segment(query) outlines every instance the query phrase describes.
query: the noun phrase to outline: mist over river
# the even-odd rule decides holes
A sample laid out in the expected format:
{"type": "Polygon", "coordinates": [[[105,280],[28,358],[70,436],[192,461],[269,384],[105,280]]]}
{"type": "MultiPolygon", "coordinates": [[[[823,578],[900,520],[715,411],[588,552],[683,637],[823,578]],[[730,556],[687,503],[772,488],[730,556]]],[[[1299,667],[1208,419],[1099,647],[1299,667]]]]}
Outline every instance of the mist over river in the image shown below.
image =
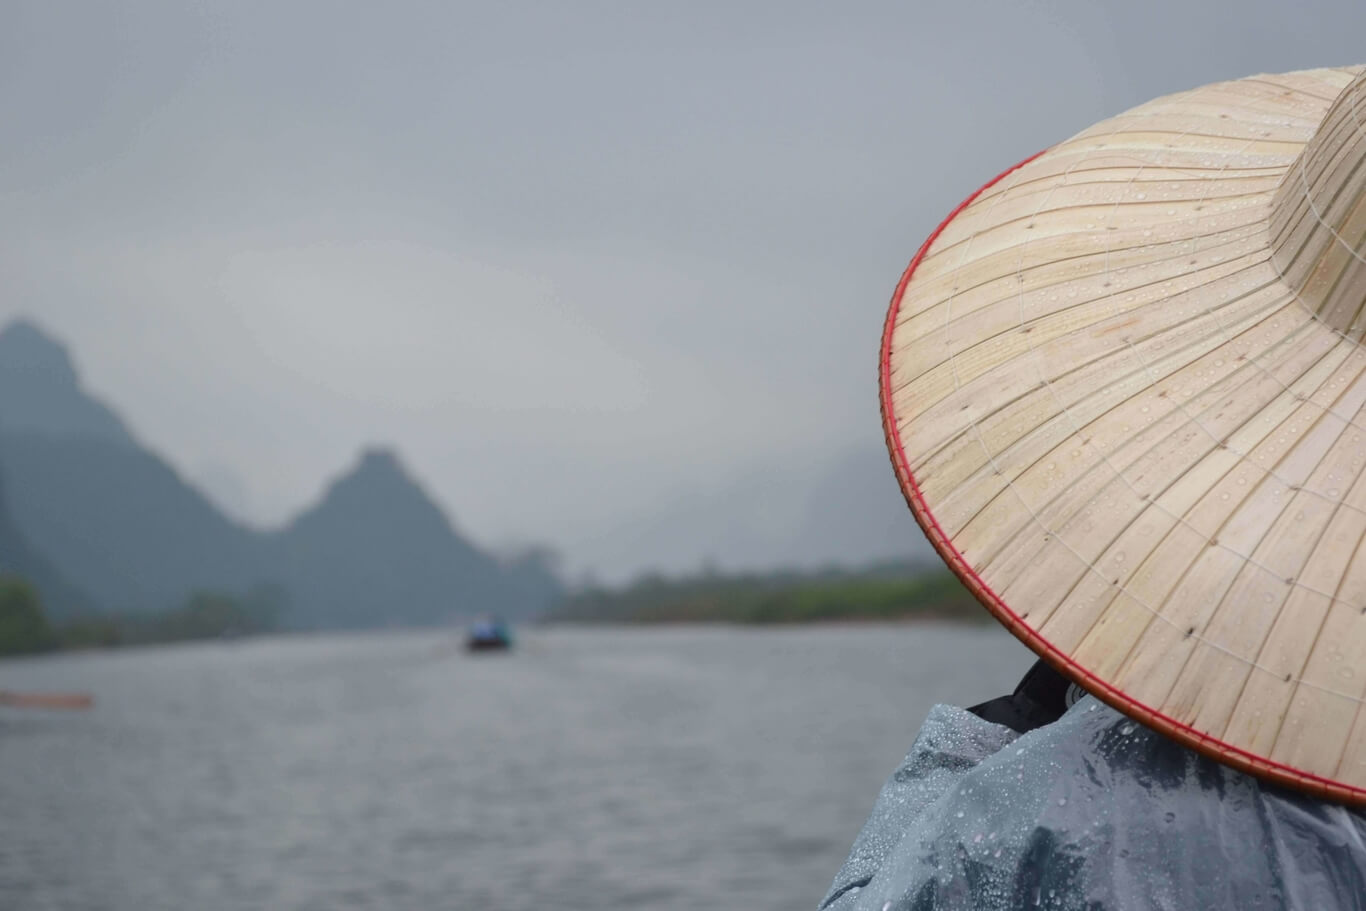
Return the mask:
{"type": "Polygon", "coordinates": [[[828,887],[885,779],[903,756],[933,702],[973,703],[1009,691],[1033,661],[1025,649],[996,626],[917,625],[766,628],[528,628],[511,654],[467,655],[457,631],[284,637],[0,661],[0,690],[88,690],[97,698],[92,710],[66,713],[0,708],[0,908],[234,911],[238,909],[812,909],[828,887]]]}

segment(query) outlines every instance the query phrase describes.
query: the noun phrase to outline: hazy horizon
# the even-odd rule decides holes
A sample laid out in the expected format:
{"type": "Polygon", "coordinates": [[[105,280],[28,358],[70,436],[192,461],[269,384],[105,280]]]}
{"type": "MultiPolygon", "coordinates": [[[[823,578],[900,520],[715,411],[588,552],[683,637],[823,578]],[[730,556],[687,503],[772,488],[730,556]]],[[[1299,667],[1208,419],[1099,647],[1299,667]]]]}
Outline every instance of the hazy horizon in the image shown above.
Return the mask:
{"type": "Polygon", "coordinates": [[[256,526],[278,525],[313,501],[371,445],[392,446],[465,534],[493,550],[541,542],[564,554],[568,570],[619,577],[649,568],[820,562],[845,545],[871,558],[925,549],[911,520],[874,519],[866,541],[836,512],[840,498],[881,497],[904,511],[882,450],[874,367],[882,316],[897,277],[925,235],[956,202],[1002,168],[1103,118],[1154,96],[1222,78],[1354,62],[1366,8],[1340,0],[1302,4],[1157,2],[1138,6],[1003,1],[921,9],[897,3],[703,5],[666,9],[619,3],[377,6],[310,3],[193,9],[169,2],[75,8],[18,2],[0,14],[0,323],[27,316],[67,344],[88,389],[117,411],[141,440],[232,515],[256,526]]]}

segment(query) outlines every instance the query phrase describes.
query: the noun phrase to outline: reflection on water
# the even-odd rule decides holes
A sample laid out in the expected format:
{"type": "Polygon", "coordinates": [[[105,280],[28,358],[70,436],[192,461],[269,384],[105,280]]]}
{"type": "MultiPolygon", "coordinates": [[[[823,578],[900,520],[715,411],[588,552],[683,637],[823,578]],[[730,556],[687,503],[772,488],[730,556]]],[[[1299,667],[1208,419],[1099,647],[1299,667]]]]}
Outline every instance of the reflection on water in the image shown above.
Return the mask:
{"type": "Polygon", "coordinates": [[[813,908],[826,889],[886,777],[902,756],[933,701],[969,704],[1009,690],[1032,661],[1022,647],[996,628],[926,626],[757,629],[527,629],[510,655],[467,655],[457,635],[418,634],[284,638],[0,662],[0,689],[88,689],[98,697],[90,712],[58,714],[0,708],[0,907],[8,909],[402,909],[813,908]]]}

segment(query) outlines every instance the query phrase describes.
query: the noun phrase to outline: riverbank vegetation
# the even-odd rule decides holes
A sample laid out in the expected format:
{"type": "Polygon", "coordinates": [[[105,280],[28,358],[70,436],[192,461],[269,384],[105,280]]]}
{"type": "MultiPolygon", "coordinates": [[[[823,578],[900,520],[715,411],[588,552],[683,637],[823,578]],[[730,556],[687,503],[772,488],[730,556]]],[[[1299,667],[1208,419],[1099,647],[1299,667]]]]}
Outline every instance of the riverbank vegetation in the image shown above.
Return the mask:
{"type": "Polygon", "coordinates": [[[755,624],[926,619],[978,622],[990,620],[989,615],[957,578],[948,571],[905,564],[885,564],[857,571],[839,570],[805,573],[737,574],[705,573],[673,579],[658,575],[646,576],[620,589],[593,587],[571,596],[561,608],[545,618],[550,622],[605,623],[732,623],[755,624]]]}
{"type": "Polygon", "coordinates": [[[114,647],[252,635],[275,630],[283,603],[282,592],[266,585],[239,597],[221,593],[199,592],[175,609],[152,613],[92,614],[57,624],[47,618],[35,588],[19,576],[0,576],[0,656],[30,654],[73,649],[114,647]]]}

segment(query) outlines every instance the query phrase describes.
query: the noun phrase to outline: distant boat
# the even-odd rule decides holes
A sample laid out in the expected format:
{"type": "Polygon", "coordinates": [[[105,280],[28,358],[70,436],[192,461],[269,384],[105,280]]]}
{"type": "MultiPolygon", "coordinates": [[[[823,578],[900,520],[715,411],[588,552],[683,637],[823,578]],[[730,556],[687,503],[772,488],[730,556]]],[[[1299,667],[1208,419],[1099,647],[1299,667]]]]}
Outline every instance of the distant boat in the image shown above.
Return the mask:
{"type": "Polygon", "coordinates": [[[73,692],[14,692],[0,691],[0,705],[24,708],[55,709],[87,709],[93,707],[93,698],[90,694],[73,692]]]}
{"type": "Polygon", "coordinates": [[[511,631],[505,622],[500,619],[494,618],[476,621],[469,627],[466,639],[466,650],[471,651],[503,651],[511,649],[512,645],[511,631]]]}

